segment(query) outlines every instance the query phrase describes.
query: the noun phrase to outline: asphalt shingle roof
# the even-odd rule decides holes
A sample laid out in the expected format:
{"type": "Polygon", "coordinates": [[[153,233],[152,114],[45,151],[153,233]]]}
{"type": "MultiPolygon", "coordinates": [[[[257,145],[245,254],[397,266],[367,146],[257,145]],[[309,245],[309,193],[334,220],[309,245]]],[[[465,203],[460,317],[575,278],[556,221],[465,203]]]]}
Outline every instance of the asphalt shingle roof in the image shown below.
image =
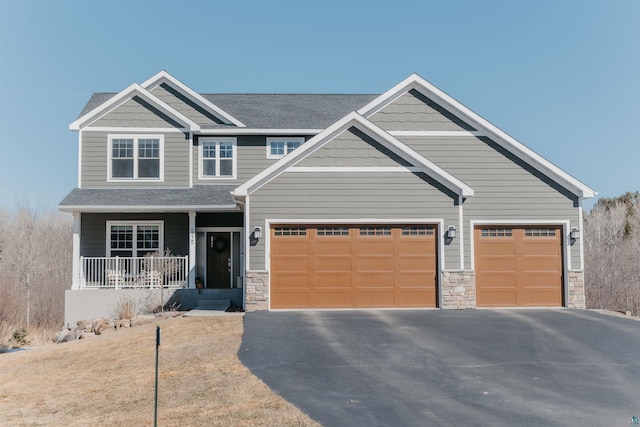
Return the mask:
{"type": "MultiPolygon", "coordinates": [[[[374,94],[202,94],[206,99],[244,123],[248,128],[267,129],[324,129],[352,111],[357,110],[378,96],[374,94]]],[[[94,93],[85,106],[79,116],[80,117],[102,104],[115,95],[115,93],[94,93]]]]}
{"type": "Polygon", "coordinates": [[[129,207],[156,207],[163,208],[192,206],[206,208],[214,208],[218,206],[235,206],[235,201],[231,193],[236,187],[235,185],[201,185],[190,188],[162,188],[132,189],[73,189],[60,203],[61,208],[81,207],[86,208],[107,206],[113,209],[125,209],[129,207]]]}

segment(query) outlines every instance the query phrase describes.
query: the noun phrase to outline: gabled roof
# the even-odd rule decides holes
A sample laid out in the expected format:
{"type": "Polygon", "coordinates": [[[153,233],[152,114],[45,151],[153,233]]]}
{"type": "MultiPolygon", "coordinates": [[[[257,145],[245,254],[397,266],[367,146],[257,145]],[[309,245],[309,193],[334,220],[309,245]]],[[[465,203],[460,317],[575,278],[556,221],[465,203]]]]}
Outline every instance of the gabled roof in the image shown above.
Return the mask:
{"type": "Polygon", "coordinates": [[[236,185],[197,185],[191,188],[148,188],[144,189],[120,188],[86,188],[72,190],[59,204],[59,209],[63,211],[96,212],[169,212],[174,211],[183,212],[189,208],[200,211],[211,211],[228,210],[237,208],[235,201],[231,193],[236,185]]]}
{"type": "Polygon", "coordinates": [[[229,123],[239,127],[246,127],[245,124],[201,95],[196,92],[164,70],[163,70],[158,73],[140,85],[144,88],[150,91],[155,87],[163,83],[167,84],[200,106],[214,115],[223,119],[229,123]]]}
{"type": "Polygon", "coordinates": [[[300,147],[242,185],[235,189],[234,193],[235,197],[246,197],[287,170],[287,169],[317,150],[348,129],[355,127],[388,149],[419,168],[445,187],[462,196],[470,196],[474,195],[474,190],[466,184],[433,163],[391,135],[356,112],[352,112],[308,141],[300,147]]]}
{"type": "Polygon", "coordinates": [[[203,96],[241,119],[248,127],[260,129],[315,129],[319,131],[328,127],[349,113],[358,109],[378,96],[377,94],[266,94],[203,94],[203,96]]]}
{"type": "MultiPolygon", "coordinates": [[[[378,94],[201,94],[209,101],[240,120],[245,124],[247,128],[236,128],[228,125],[200,124],[203,132],[210,130],[241,133],[246,132],[250,129],[263,130],[300,130],[299,134],[318,133],[352,111],[356,110],[376,98],[378,94]]],[[[78,116],[80,117],[117,95],[113,93],[94,93],[78,116]]]]}
{"type": "Polygon", "coordinates": [[[137,96],[143,99],[150,104],[167,114],[178,122],[185,124],[187,129],[191,131],[200,131],[200,126],[196,123],[159,99],[155,96],[139,85],[134,83],[119,93],[84,114],[75,121],[69,125],[69,129],[78,131],[87,125],[108,113],[132,98],[137,96]]]}
{"type": "Polygon", "coordinates": [[[573,193],[582,198],[594,197],[597,192],[565,172],[497,127],[416,74],[413,74],[407,78],[359,109],[358,113],[368,118],[385,107],[410,90],[414,89],[438,104],[473,127],[484,131],[498,144],[525,162],[567,188],[573,193]]]}

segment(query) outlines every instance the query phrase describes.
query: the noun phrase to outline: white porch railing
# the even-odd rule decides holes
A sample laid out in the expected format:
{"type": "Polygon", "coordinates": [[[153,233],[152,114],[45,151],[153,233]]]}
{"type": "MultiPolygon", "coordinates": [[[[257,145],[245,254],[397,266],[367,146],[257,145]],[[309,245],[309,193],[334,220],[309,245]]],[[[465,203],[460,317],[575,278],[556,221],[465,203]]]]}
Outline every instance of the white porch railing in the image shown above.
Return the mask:
{"type": "Polygon", "coordinates": [[[149,256],[145,257],[80,257],[81,265],[81,272],[80,289],[153,288],[179,288],[186,287],[188,274],[188,257],[164,257],[149,256]]]}

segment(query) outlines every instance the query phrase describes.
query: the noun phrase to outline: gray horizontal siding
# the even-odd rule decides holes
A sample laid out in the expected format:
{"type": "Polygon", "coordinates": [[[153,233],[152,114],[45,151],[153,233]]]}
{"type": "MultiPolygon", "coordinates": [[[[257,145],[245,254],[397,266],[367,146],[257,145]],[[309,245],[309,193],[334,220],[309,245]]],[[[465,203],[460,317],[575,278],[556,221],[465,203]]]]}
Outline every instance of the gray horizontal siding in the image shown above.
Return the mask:
{"type": "Polygon", "coordinates": [[[295,166],[326,167],[340,167],[344,166],[361,167],[384,167],[411,166],[406,161],[390,151],[374,140],[355,128],[351,128],[329,142],[324,146],[301,161],[295,166]]]}
{"type": "MultiPolygon", "coordinates": [[[[395,219],[445,219],[445,225],[458,223],[458,208],[454,203],[454,199],[433,186],[425,176],[409,173],[285,173],[260,189],[250,196],[251,222],[250,227],[265,225],[265,219],[349,219],[357,220],[364,218],[395,219]]],[[[264,239],[251,248],[251,269],[265,269],[264,239]]],[[[455,242],[445,247],[446,264],[456,269],[459,264],[459,248],[455,242]]]]}
{"type": "MultiPolygon", "coordinates": [[[[160,134],[164,136],[164,181],[139,183],[134,180],[128,181],[108,182],[108,134],[117,134],[113,132],[98,132],[86,130],[82,133],[81,183],[83,188],[101,187],[106,188],[113,187],[124,188],[128,187],[153,186],[165,187],[189,186],[189,141],[183,133],[174,132],[160,134]]],[[[135,132],[122,132],[130,135],[135,132]]]]}
{"type": "MultiPolygon", "coordinates": [[[[217,183],[234,184],[240,184],[252,178],[277,161],[279,159],[267,159],[266,136],[236,136],[237,144],[237,180],[219,179],[200,179],[200,155],[198,141],[194,139],[193,148],[193,179],[195,184],[213,184],[217,183]]],[[[306,136],[305,140],[311,139],[311,136],[306,136]]]]}
{"type": "Polygon", "coordinates": [[[102,117],[91,125],[95,127],[147,127],[170,128],[175,127],[180,128],[185,126],[180,124],[139,97],[135,96],[102,117]]]}
{"type": "Polygon", "coordinates": [[[207,111],[180,93],[175,90],[165,83],[164,83],[152,89],[151,93],[187,117],[199,124],[220,124],[224,122],[207,111]]]}
{"type": "Polygon", "coordinates": [[[372,116],[370,120],[384,129],[390,131],[400,130],[441,131],[445,131],[476,130],[470,126],[415,90],[410,90],[372,116]]]}
{"type": "Polygon", "coordinates": [[[189,251],[188,214],[90,214],[86,213],[81,215],[81,228],[80,255],[87,257],[102,257],[106,256],[106,221],[164,221],[164,249],[169,249],[173,255],[188,255],[189,251]]]}
{"type": "MultiPolygon", "coordinates": [[[[580,227],[576,197],[518,159],[487,138],[465,137],[400,137],[405,143],[474,189],[476,194],[464,202],[465,235],[470,237],[469,221],[474,220],[570,220],[572,226],[580,227]]],[[[579,245],[574,245],[570,250],[572,268],[579,268],[580,262],[579,245]]],[[[465,254],[465,266],[470,267],[472,254],[468,244],[465,254]]]]}

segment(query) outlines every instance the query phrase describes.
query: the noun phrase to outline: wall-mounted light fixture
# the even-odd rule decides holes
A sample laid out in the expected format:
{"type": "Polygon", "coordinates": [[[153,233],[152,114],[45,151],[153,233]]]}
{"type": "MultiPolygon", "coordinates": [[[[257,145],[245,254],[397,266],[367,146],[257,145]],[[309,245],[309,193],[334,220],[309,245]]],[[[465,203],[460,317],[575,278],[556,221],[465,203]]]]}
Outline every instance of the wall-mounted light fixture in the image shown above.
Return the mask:
{"type": "Polygon", "coordinates": [[[447,233],[447,237],[451,239],[455,238],[456,236],[456,227],[451,225],[452,226],[448,226],[447,233]]]}
{"type": "Polygon", "coordinates": [[[580,236],[580,231],[578,227],[572,227],[570,233],[570,238],[576,240],[574,239],[578,239],[580,236]]]}
{"type": "Polygon", "coordinates": [[[253,237],[257,240],[261,239],[262,237],[262,230],[260,226],[256,226],[253,230],[253,237]]]}

